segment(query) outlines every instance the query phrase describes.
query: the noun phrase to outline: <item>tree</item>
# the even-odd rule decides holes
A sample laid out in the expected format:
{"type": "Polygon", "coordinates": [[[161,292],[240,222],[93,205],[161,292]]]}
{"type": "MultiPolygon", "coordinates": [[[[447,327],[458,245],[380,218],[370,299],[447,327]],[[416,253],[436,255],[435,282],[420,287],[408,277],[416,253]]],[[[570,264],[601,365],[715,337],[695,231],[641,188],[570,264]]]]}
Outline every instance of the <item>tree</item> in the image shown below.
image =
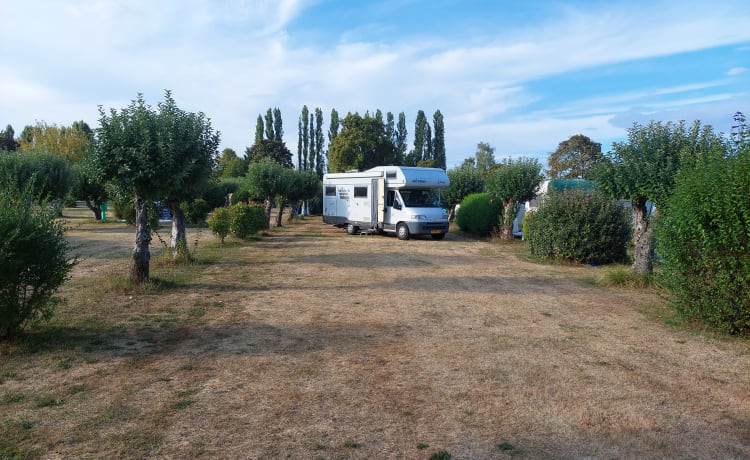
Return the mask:
{"type": "Polygon", "coordinates": [[[606,156],[595,170],[594,177],[605,192],[616,199],[627,199],[631,201],[635,219],[634,238],[635,248],[633,269],[640,274],[652,273],[654,258],[654,228],[655,218],[672,192],[675,176],[679,170],[684,159],[690,159],[708,150],[721,141],[708,126],[701,128],[700,121],[695,121],[689,129],[684,122],[671,123],[652,122],[645,126],[635,123],[628,131],[628,141],[613,143],[613,151],[606,156]]]}
{"type": "Polygon", "coordinates": [[[393,144],[386,136],[383,124],[375,118],[367,116],[363,117],[357,114],[348,114],[342,122],[343,128],[334,139],[330,146],[328,154],[328,164],[330,172],[342,172],[353,169],[364,170],[380,165],[394,164],[395,154],[393,144]]]}
{"type": "Polygon", "coordinates": [[[308,170],[309,153],[310,149],[309,130],[309,111],[306,105],[303,105],[301,112],[300,119],[300,123],[302,139],[302,154],[301,156],[302,160],[299,169],[304,170],[308,170]]]}
{"type": "Polygon", "coordinates": [[[292,168],[293,166],[292,153],[289,151],[284,142],[275,140],[269,140],[265,139],[246,149],[246,155],[250,163],[256,163],[261,161],[264,159],[268,159],[281,165],[284,167],[292,168]]]}
{"type": "Polygon", "coordinates": [[[249,167],[246,179],[246,186],[254,196],[265,200],[266,206],[266,222],[270,221],[271,212],[273,203],[276,196],[284,193],[287,188],[287,180],[289,176],[286,175],[284,166],[267,158],[265,158],[260,161],[252,163],[249,167]]]}
{"type": "Polygon", "coordinates": [[[451,208],[451,214],[453,214],[453,208],[458,204],[462,202],[465,197],[469,195],[483,192],[484,188],[484,180],[480,171],[474,167],[473,163],[464,163],[446,172],[451,183],[443,193],[443,197],[451,208]]]}
{"type": "Polygon", "coordinates": [[[77,261],[75,257],[69,257],[70,246],[65,236],[65,229],[62,221],[56,221],[54,211],[49,206],[38,206],[31,182],[19,188],[19,184],[0,183],[0,233],[3,237],[0,246],[0,340],[12,339],[28,324],[36,320],[48,320],[52,315],[58,300],[54,295],[58,288],[69,276],[71,270],[77,261]]]}
{"type": "Polygon", "coordinates": [[[78,122],[71,127],[59,126],[54,124],[50,125],[42,121],[31,127],[27,127],[25,136],[20,143],[20,149],[26,151],[34,150],[37,151],[44,151],[66,157],[72,163],[80,161],[83,157],[88,149],[92,139],[86,128],[90,129],[84,122],[78,122]]]}
{"type": "Polygon", "coordinates": [[[328,133],[329,147],[333,140],[338,134],[340,127],[340,120],[339,115],[335,108],[331,110],[330,120],[330,124],[328,133]]]}
{"type": "Polygon", "coordinates": [[[273,110],[274,135],[274,139],[278,141],[283,141],[283,123],[280,109],[278,107],[273,110]]]}
{"type": "Polygon", "coordinates": [[[254,140],[254,144],[259,142],[263,140],[264,136],[264,125],[262,116],[259,114],[256,121],[256,126],[254,140]]]}
{"type": "Polygon", "coordinates": [[[549,166],[548,175],[551,179],[591,179],[591,173],[596,164],[600,163],[603,158],[600,143],[593,142],[589,137],[581,134],[577,134],[564,141],[560,142],[556,150],[550,154],[548,161],[549,166]]]}
{"type": "Polygon", "coordinates": [[[433,152],[433,158],[435,161],[435,167],[446,169],[446,158],[444,130],[444,123],[443,116],[439,109],[433,114],[433,122],[434,136],[432,144],[433,152]]]}
{"type": "Polygon", "coordinates": [[[512,225],[519,203],[527,201],[534,197],[535,191],[543,179],[541,172],[541,166],[536,159],[522,158],[515,160],[508,158],[489,171],[485,183],[485,189],[492,199],[502,202],[503,209],[501,227],[501,238],[508,240],[513,240],[512,225]]]}
{"type": "Polygon", "coordinates": [[[315,137],[314,135],[315,142],[315,171],[318,177],[322,179],[325,169],[325,164],[324,159],[325,155],[324,146],[325,140],[323,130],[323,113],[321,108],[315,108],[315,137]]]}
{"type": "Polygon", "coordinates": [[[143,283],[149,279],[150,245],[151,240],[146,203],[153,200],[167,199],[173,213],[172,236],[172,253],[175,258],[180,254],[188,255],[184,232],[185,220],[178,204],[201,192],[210,178],[219,144],[219,134],[214,132],[209,119],[202,113],[189,113],[178,108],[170,91],[165,91],[165,100],[154,109],[147,104],[141,94],[127,107],[120,110],[110,109],[109,115],[100,107],[100,125],[97,138],[96,162],[103,177],[111,182],[125,195],[133,197],[136,211],[136,241],[132,256],[133,262],[130,268],[130,279],[135,283],[143,283]]]}
{"type": "Polygon", "coordinates": [[[105,182],[100,178],[93,161],[91,152],[82,161],[72,166],[73,176],[73,181],[70,193],[73,197],[84,201],[86,205],[94,214],[95,220],[101,220],[102,216],[101,206],[108,200],[109,196],[105,182]]]}
{"type": "Polygon", "coordinates": [[[66,157],[43,151],[32,150],[20,153],[0,152],[0,184],[13,184],[20,188],[30,187],[39,203],[45,201],[59,208],[69,192],[73,182],[73,173],[69,162],[66,157]]]}
{"type": "Polygon", "coordinates": [[[0,131],[0,150],[13,151],[18,150],[18,143],[15,139],[15,133],[11,125],[9,123],[4,130],[0,131]]]}
{"type": "Polygon", "coordinates": [[[410,166],[417,166],[420,161],[432,159],[432,152],[430,151],[431,143],[431,135],[429,125],[423,110],[419,110],[415,122],[413,150],[406,156],[405,163],[410,166]]]}
{"type": "Polygon", "coordinates": [[[496,161],[494,155],[495,150],[489,143],[481,142],[478,143],[475,155],[476,163],[476,168],[483,174],[485,174],[496,165],[496,161]]]}
{"type": "Polygon", "coordinates": [[[265,120],[265,139],[270,140],[275,140],[273,113],[272,108],[268,108],[266,113],[265,120]]]}
{"type": "Polygon", "coordinates": [[[247,165],[248,163],[246,158],[240,158],[232,148],[225,148],[219,156],[217,163],[218,165],[219,177],[225,178],[230,177],[240,177],[245,175],[247,171],[247,165]]]}
{"type": "Polygon", "coordinates": [[[406,118],[404,112],[399,113],[398,123],[392,141],[395,148],[395,164],[400,165],[405,164],[407,148],[407,137],[408,135],[406,123],[406,118]]]}

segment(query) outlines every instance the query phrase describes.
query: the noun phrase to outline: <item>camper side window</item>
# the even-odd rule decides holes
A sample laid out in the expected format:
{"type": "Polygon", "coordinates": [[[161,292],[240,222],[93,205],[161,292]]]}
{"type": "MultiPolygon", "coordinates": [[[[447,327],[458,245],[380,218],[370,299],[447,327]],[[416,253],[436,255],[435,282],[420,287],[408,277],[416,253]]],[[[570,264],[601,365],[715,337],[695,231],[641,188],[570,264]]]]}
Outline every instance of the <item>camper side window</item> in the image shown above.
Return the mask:
{"type": "Polygon", "coordinates": [[[325,189],[325,195],[328,196],[336,196],[336,187],[334,186],[326,186],[325,189]]]}
{"type": "Polygon", "coordinates": [[[395,195],[395,191],[391,190],[392,191],[388,191],[387,196],[386,202],[386,206],[391,206],[391,208],[394,204],[395,195]]]}
{"type": "Polygon", "coordinates": [[[354,187],[354,197],[367,197],[367,187],[354,187]]]}

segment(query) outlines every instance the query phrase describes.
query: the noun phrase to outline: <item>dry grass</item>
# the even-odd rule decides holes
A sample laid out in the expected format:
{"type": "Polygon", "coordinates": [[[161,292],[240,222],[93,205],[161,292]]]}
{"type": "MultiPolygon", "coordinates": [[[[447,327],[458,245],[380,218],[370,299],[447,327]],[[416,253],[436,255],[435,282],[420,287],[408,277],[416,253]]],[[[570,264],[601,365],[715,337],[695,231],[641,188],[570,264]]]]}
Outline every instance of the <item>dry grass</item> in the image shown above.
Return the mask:
{"type": "Polygon", "coordinates": [[[0,345],[0,457],[61,458],[438,458],[448,452],[453,459],[516,458],[750,458],[750,346],[747,341],[711,336],[669,326],[651,312],[663,311],[663,301],[654,291],[591,286],[600,268],[538,265],[519,257],[519,245],[501,245],[450,235],[442,242],[375,236],[353,237],[310,218],[249,243],[229,239],[223,247],[204,231],[198,246],[198,263],[176,267],[163,260],[155,246],[150,287],[133,289],[124,280],[134,234],[120,223],[101,224],[71,219],[70,237],[87,257],[62,291],[69,303],[59,309],[52,323],[34,330],[22,344],[0,345]]]}

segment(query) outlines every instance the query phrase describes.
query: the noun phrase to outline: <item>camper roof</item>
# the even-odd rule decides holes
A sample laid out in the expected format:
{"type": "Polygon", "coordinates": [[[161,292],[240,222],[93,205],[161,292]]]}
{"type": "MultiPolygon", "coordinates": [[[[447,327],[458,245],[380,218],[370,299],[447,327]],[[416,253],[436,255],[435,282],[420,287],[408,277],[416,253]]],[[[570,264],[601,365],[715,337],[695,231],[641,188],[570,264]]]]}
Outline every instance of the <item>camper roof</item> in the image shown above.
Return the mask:
{"type": "Polygon", "coordinates": [[[385,175],[385,180],[388,187],[397,188],[438,188],[447,187],[450,183],[449,179],[445,171],[439,168],[412,167],[402,166],[379,166],[366,171],[375,173],[379,172],[385,175]]]}

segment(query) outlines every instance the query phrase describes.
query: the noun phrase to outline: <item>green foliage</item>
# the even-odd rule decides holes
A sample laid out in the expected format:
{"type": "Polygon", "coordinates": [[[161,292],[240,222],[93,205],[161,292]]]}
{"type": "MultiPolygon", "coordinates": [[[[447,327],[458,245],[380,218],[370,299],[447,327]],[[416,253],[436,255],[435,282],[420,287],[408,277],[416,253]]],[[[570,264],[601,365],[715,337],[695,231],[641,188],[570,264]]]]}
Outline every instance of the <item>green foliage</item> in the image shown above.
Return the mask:
{"type": "MultiPolygon", "coordinates": [[[[108,202],[112,205],[114,214],[117,219],[124,220],[129,226],[135,226],[136,222],[136,217],[135,204],[132,198],[115,197],[108,202]]],[[[161,208],[153,202],[147,202],[145,205],[148,215],[148,225],[150,229],[158,229],[161,208]]]]}
{"type": "Polygon", "coordinates": [[[293,167],[292,154],[286,146],[284,142],[279,140],[272,140],[264,139],[250,147],[246,151],[246,156],[251,164],[269,160],[289,169],[293,167]]]}
{"type": "Polygon", "coordinates": [[[462,201],[459,209],[456,215],[456,222],[461,230],[470,233],[481,236],[488,234],[493,226],[497,224],[501,209],[501,204],[496,201],[491,201],[489,196],[485,193],[477,193],[469,195],[462,201]]]}
{"type": "Polygon", "coordinates": [[[229,208],[223,207],[213,209],[212,215],[207,219],[207,223],[213,234],[219,237],[222,244],[223,244],[226,237],[231,231],[231,224],[232,216],[229,208]]]}
{"type": "Polygon", "coordinates": [[[660,278],[663,283],[675,296],[678,309],[688,317],[701,319],[723,330],[733,333],[750,333],[750,192],[750,148],[746,148],[734,157],[718,153],[709,155],[682,170],[677,176],[674,194],[667,203],[664,215],[659,222],[657,233],[657,248],[663,267],[660,278]]]}
{"type": "Polygon", "coordinates": [[[551,179],[590,179],[592,171],[596,164],[602,161],[603,157],[600,143],[593,142],[589,137],[581,134],[577,134],[564,141],[559,143],[558,148],[550,154],[548,161],[549,168],[548,174],[551,179]]]}
{"type": "Polygon", "coordinates": [[[391,139],[386,136],[384,122],[367,114],[363,117],[357,114],[348,114],[342,122],[343,128],[332,141],[329,148],[328,157],[329,172],[343,172],[349,170],[365,170],[380,165],[394,164],[396,151],[391,139]]]}
{"type": "Polygon", "coordinates": [[[22,188],[31,187],[38,200],[62,201],[68,193],[73,182],[73,173],[68,161],[65,157],[42,151],[28,151],[24,152],[0,152],[0,185],[9,186],[13,185],[22,188]]]}
{"type": "Polygon", "coordinates": [[[37,320],[48,320],[52,315],[58,300],[54,295],[59,286],[67,279],[77,259],[68,257],[69,245],[65,237],[63,224],[55,221],[55,215],[45,203],[37,205],[29,184],[22,188],[7,186],[0,186],[0,235],[4,235],[0,243],[0,339],[11,339],[28,324],[37,320]]]}
{"type": "Polygon", "coordinates": [[[200,224],[204,223],[211,208],[208,202],[203,199],[199,198],[192,201],[180,203],[180,207],[185,216],[185,219],[192,224],[200,224]]]}
{"type": "Polygon", "coordinates": [[[465,163],[446,172],[450,181],[450,185],[443,191],[443,196],[447,204],[452,205],[460,203],[466,196],[476,193],[481,193],[484,189],[484,182],[481,171],[474,167],[472,164],[465,163]]]}
{"type": "Polygon", "coordinates": [[[245,203],[238,203],[229,207],[230,221],[230,229],[233,234],[240,239],[244,239],[251,235],[267,229],[269,224],[265,212],[262,207],[255,205],[249,205],[245,203]]]}
{"type": "Polygon", "coordinates": [[[238,187],[241,180],[237,178],[223,178],[218,181],[214,180],[207,182],[202,198],[209,204],[210,209],[221,207],[226,204],[229,193],[233,193],[238,187]]]}
{"type": "Polygon", "coordinates": [[[616,201],[597,192],[588,193],[578,190],[549,193],[538,210],[527,220],[528,234],[524,234],[531,253],[548,259],[601,264],[624,260],[627,255],[627,247],[631,234],[631,222],[628,212],[616,201]]]}
{"type": "Polygon", "coordinates": [[[521,203],[530,200],[535,196],[535,192],[543,178],[541,174],[541,166],[536,159],[522,158],[515,160],[509,158],[500,163],[495,165],[487,174],[485,181],[485,190],[493,201],[498,201],[503,204],[501,226],[503,239],[513,239],[512,223],[516,215],[517,206],[521,203]]]}

